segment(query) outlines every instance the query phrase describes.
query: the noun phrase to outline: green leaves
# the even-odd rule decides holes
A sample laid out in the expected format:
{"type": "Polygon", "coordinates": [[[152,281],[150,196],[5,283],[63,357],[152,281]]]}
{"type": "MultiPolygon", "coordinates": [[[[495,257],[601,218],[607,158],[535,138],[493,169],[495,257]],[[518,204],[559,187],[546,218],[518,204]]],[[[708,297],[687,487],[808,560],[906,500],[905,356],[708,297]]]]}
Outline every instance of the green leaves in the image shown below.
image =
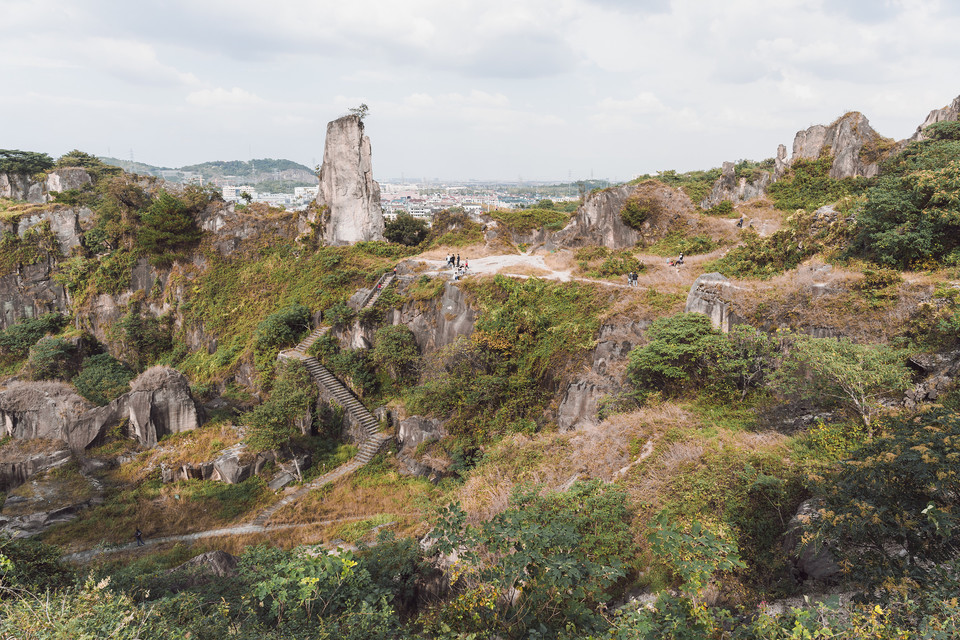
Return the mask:
{"type": "Polygon", "coordinates": [[[659,390],[669,394],[677,394],[705,380],[711,364],[724,348],[724,339],[721,333],[713,328],[708,317],[695,313],[685,313],[665,318],[658,318],[647,331],[648,343],[630,352],[627,373],[631,381],[640,388],[646,390],[659,390]]]}
{"type": "Polygon", "coordinates": [[[651,548],[658,559],[668,565],[681,581],[681,590],[694,597],[699,596],[716,573],[746,567],[739,556],[736,542],[726,540],[698,521],[693,521],[686,528],[675,522],[670,522],[663,513],[657,518],[655,527],[648,537],[651,544],[651,548]]]}

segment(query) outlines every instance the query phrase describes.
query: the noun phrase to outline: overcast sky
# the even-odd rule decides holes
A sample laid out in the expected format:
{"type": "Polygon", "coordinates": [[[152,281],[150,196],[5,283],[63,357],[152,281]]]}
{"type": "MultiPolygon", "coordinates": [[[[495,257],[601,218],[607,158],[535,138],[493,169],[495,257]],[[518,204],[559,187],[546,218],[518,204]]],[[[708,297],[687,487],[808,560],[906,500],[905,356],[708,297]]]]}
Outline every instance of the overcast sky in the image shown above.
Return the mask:
{"type": "Polygon", "coordinates": [[[43,151],[55,156],[75,148],[174,167],[211,160],[286,158],[312,166],[321,159],[326,123],[362,103],[368,104],[375,177],[548,180],[591,177],[625,180],[645,172],[710,168],[726,160],[770,158],[782,142],[790,148],[796,130],[831,121],[848,110],[861,110],[883,136],[907,138],[931,109],[944,106],[960,93],[960,2],[911,0],[219,0],[0,0],[0,119],[0,147],[43,151]]]}

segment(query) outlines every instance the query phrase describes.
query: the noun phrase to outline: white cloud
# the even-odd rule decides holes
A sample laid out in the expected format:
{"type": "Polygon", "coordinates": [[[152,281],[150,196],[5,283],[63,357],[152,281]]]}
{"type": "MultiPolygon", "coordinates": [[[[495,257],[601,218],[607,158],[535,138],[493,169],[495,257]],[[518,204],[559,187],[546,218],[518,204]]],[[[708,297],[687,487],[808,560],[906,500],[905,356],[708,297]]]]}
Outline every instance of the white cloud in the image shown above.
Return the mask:
{"type": "Polygon", "coordinates": [[[186,96],[186,100],[189,104],[206,108],[213,107],[240,107],[259,106],[265,102],[261,97],[237,87],[228,90],[218,87],[213,89],[205,89],[192,92],[186,96]]]}

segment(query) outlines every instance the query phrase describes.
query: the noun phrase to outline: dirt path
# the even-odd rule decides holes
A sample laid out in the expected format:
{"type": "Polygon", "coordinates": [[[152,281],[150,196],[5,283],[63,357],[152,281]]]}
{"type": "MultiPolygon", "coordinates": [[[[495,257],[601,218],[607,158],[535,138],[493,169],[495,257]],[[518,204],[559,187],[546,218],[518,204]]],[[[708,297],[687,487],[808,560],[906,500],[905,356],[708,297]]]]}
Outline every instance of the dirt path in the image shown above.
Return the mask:
{"type": "MultiPolygon", "coordinates": [[[[268,525],[246,524],[179,535],[144,539],[143,548],[172,542],[192,542],[203,538],[264,533],[309,526],[324,526],[346,522],[364,520],[376,517],[369,515],[353,516],[307,523],[268,525]]],[[[100,555],[138,550],[138,546],[134,543],[111,546],[101,546],[96,548],[64,555],[61,559],[67,561],[85,563],[100,555]]],[[[375,528],[382,528],[395,523],[386,523],[375,528]]]]}

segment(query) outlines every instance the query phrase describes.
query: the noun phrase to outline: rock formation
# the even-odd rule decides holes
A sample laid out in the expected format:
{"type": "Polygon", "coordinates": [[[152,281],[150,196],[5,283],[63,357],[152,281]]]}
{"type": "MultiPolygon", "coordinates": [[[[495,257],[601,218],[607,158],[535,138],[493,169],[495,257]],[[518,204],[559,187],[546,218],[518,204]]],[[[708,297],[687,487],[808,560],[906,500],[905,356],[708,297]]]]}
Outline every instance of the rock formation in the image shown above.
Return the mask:
{"type": "Polygon", "coordinates": [[[73,189],[79,189],[93,182],[87,171],[81,168],[71,167],[52,170],[46,173],[44,180],[34,180],[30,174],[8,173],[0,173],[0,197],[26,201],[32,203],[50,202],[53,198],[52,192],[61,192],[73,189]]]}
{"type": "Polygon", "coordinates": [[[935,109],[930,112],[924,121],[909,140],[911,141],[924,139],[923,130],[934,123],[946,121],[957,121],[960,117],[960,95],[948,105],[940,109],[935,109]]]}
{"type": "Polygon", "coordinates": [[[380,188],[373,178],[370,141],[365,134],[362,121],[358,115],[349,115],[330,122],[327,127],[323,161],[320,173],[320,184],[316,202],[320,209],[323,238],[325,243],[335,245],[351,244],[360,241],[383,240],[384,221],[380,205],[380,188]]]}
{"type": "Polygon", "coordinates": [[[19,446],[23,442],[15,440],[3,448],[0,458],[0,491],[7,492],[21,485],[33,476],[53,468],[61,466],[70,461],[72,457],[69,449],[63,441],[59,440],[32,441],[28,446],[19,446]]]}
{"type": "Polygon", "coordinates": [[[145,446],[152,447],[164,435],[196,429],[200,424],[200,417],[195,403],[190,392],[187,379],[179,372],[172,368],[157,366],[147,370],[131,383],[131,392],[122,396],[128,411],[129,421],[129,435],[145,446]]]}
{"type": "Polygon", "coordinates": [[[733,311],[730,303],[726,298],[726,290],[734,285],[724,276],[718,273],[708,273],[700,276],[696,279],[691,287],[686,303],[685,312],[690,313],[700,313],[710,317],[712,325],[727,333],[734,326],[739,323],[739,319],[733,311]]]}
{"type": "Polygon", "coordinates": [[[887,147],[892,148],[894,143],[880,136],[870,125],[866,117],[858,112],[848,112],[828,126],[816,125],[797,133],[794,140],[791,164],[798,159],[815,160],[825,153],[833,157],[830,177],[836,179],[860,176],[869,178],[878,174],[878,162],[882,159],[882,148],[887,147]]]}
{"type": "Polygon", "coordinates": [[[705,209],[715,206],[726,200],[736,205],[748,200],[764,195],[769,184],[773,182],[773,175],[765,171],[755,182],[748,182],[745,177],[737,179],[735,172],[735,164],[731,162],[723,162],[721,176],[714,184],[710,193],[703,201],[700,206],[705,209]]]}
{"type": "Polygon", "coordinates": [[[15,382],[0,392],[0,435],[9,435],[18,439],[51,438],[65,441],[73,451],[79,452],[98,442],[108,429],[127,419],[129,435],[144,446],[153,447],[163,435],[195,429],[200,425],[200,416],[185,377],[176,370],[166,367],[152,367],[132,382],[130,392],[121,396],[106,406],[93,408],[67,384],[56,382],[15,382]]]}
{"type": "Polygon", "coordinates": [[[67,384],[58,382],[14,382],[0,393],[0,435],[21,439],[45,438],[66,441],[73,451],[83,450],[98,438],[100,434],[92,425],[81,421],[81,416],[90,409],[90,405],[67,384]]]}
{"type": "Polygon", "coordinates": [[[599,245],[614,249],[632,248],[641,240],[665,233],[678,213],[692,211],[693,207],[688,197],[682,191],[673,189],[659,182],[651,180],[637,185],[623,185],[591,193],[565,228],[557,232],[547,244],[548,248],[599,245]],[[630,197],[637,197],[650,204],[651,213],[639,231],[625,224],[621,216],[624,206],[630,197]]]}

